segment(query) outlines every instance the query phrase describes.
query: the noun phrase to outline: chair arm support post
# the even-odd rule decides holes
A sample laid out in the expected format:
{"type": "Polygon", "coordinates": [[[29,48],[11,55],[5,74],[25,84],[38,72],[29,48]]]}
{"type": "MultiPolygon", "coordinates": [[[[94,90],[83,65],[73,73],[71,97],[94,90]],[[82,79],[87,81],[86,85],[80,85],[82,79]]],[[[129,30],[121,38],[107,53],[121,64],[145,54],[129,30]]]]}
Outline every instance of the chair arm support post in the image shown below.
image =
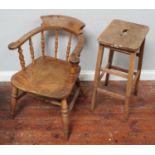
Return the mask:
{"type": "Polygon", "coordinates": [[[84,45],[84,37],[83,33],[79,35],[78,38],[78,43],[76,47],[72,53],[71,54],[69,58],[69,62],[72,64],[78,64],[80,61],[79,57],[80,57],[81,52],[84,45]]]}

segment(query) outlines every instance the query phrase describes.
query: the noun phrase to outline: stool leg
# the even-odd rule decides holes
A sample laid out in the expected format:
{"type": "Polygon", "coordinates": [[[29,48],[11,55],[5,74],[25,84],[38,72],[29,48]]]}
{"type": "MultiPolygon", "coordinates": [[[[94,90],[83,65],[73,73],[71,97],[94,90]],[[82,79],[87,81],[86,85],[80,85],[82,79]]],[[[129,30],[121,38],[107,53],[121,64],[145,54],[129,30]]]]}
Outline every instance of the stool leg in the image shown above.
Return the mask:
{"type": "Polygon", "coordinates": [[[17,101],[18,89],[14,86],[12,84],[12,88],[11,99],[11,104],[10,105],[12,118],[14,118],[15,114],[17,101]]]}
{"type": "Polygon", "coordinates": [[[136,53],[131,53],[130,56],[130,60],[129,69],[128,78],[126,90],[125,107],[124,105],[124,116],[127,121],[129,114],[129,104],[131,96],[132,87],[133,81],[134,67],[135,63],[136,53]]]}
{"type": "MultiPolygon", "coordinates": [[[[114,52],[111,48],[110,51],[108,61],[108,68],[111,68],[112,63],[113,59],[114,52]]],[[[109,78],[110,74],[108,73],[106,73],[105,84],[105,86],[107,86],[109,81],[109,78]]]]}
{"type": "Polygon", "coordinates": [[[64,135],[67,140],[69,137],[69,113],[67,101],[68,100],[64,99],[61,101],[61,106],[62,120],[64,128],[64,135]]]}
{"type": "Polygon", "coordinates": [[[137,70],[140,72],[135,84],[134,94],[137,95],[138,91],[138,87],[141,73],[142,66],[143,56],[144,50],[145,40],[144,40],[140,48],[140,54],[138,60],[138,66],[137,70]]]}
{"type": "Polygon", "coordinates": [[[94,110],[95,106],[97,91],[98,83],[100,79],[100,70],[102,62],[103,53],[104,47],[101,45],[99,45],[98,54],[96,65],[95,76],[94,81],[94,85],[92,97],[91,109],[94,110]]]}

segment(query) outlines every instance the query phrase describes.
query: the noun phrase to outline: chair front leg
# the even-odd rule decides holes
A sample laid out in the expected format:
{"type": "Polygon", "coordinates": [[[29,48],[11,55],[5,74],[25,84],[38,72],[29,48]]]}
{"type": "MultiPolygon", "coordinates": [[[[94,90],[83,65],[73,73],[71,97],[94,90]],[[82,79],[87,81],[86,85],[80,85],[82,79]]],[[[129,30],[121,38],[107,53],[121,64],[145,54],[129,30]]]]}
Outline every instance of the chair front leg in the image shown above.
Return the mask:
{"type": "Polygon", "coordinates": [[[12,88],[11,99],[11,104],[10,105],[12,118],[14,118],[16,110],[17,98],[18,93],[18,89],[14,86],[12,84],[12,88]]]}
{"type": "Polygon", "coordinates": [[[69,137],[69,111],[67,101],[68,100],[64,99],[61,101],[61,106],[62,120],[64,128],[64,135],[67,140],[69,137]]]}

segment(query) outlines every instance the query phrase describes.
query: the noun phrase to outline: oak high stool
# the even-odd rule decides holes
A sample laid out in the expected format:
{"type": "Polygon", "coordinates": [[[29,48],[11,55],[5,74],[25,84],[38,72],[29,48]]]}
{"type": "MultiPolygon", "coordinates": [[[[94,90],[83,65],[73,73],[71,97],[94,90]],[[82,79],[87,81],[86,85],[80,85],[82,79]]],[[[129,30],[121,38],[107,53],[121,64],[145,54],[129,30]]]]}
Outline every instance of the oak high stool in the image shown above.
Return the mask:
{"type": "Polygon", "coordinates": [[[124,118],[128,120],[129,110],[129,104],[131,93],[133,87],[134,85],[134,92],[136,96],[137,92],[141,72],[143,56],[145,40],[146,35],[149,29],[147,26],[137,24],[124,21],[120,20],[113,20],[103,33],[99,36],[98,40],[99,44],[98,55],[97,59],[95,75],[94,84],[94,88],[93,92],[91,109],[93,110],[95,106],[97,92],[103,93],[119,99],[123,99],[125,101],[124,114],[124,118]],[[126,93],[127,94],[123,95],[106,90],[99,87],[99,83],[104,74],[105,73],[106,73],[105,84],[106,87],[108,84],[109,78],[109,74],[112,74],[127,79],[126,93]],[[128,70],[121,68],[112,65],[113,55],[114,57],[114,52],[120,52],[124,54],[128,54],[130,57],[129,69],[128,70]],[[109,54],[108,64],[107,64],[105,68],[101,67],[103,55],[104,48],[109,48],[110,53],[109,54]],[[135,61],[136,55],[138,58],[138,64],[137,71],[134,71],[135,61]]]}

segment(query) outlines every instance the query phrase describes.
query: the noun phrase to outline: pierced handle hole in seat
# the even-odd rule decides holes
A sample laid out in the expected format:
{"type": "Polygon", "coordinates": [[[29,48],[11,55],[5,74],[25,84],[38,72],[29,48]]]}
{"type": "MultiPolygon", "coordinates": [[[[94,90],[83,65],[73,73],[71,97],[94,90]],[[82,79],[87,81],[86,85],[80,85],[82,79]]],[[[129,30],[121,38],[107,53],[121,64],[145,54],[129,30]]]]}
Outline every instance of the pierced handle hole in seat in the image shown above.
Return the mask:
{"type": "Polygon", "coordinates": [[[124,29],[122,30],[120,35],[122,36],[126,36],[128,32],[128,29],[124,29]]]}

